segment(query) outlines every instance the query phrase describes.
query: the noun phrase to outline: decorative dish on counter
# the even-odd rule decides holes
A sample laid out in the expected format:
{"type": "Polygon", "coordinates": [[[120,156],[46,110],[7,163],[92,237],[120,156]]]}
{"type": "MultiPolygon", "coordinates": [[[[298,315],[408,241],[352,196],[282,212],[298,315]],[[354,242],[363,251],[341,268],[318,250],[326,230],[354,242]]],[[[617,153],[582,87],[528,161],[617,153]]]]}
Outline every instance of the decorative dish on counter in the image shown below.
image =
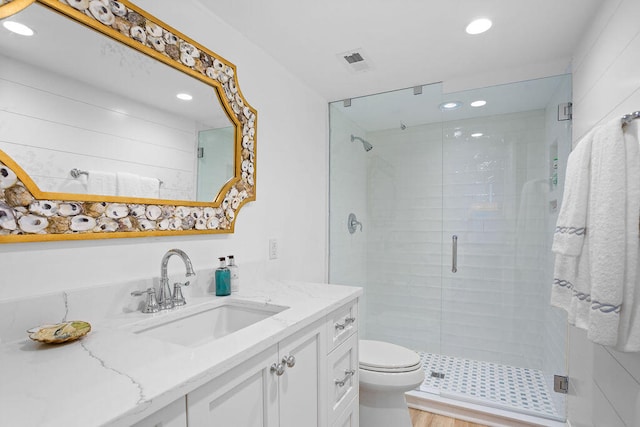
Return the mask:
{"type": "Polygon", "coordinates": [[[29,338],[35,341],[51,344],[57,344],[75,340],[80,338],[91,331],[91,326],[88,322],[82,321],[68,321],[52,325],[44,325],[34,328],[28,330],[29,338]]]}

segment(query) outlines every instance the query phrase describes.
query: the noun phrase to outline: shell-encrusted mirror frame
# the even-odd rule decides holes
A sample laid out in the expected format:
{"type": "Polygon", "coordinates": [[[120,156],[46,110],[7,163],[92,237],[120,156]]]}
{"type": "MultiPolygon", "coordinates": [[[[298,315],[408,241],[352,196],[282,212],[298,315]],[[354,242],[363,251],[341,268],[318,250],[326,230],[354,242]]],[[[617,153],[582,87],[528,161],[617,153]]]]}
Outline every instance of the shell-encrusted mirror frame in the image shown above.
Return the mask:
{"type": "MultiPolygon", "coordinates": [[[[235,176],[227,183],[214,201],[209,203],[47,192],[42,192],[24,170],[4,152],[0,151],[0,243],[38,241],[92,239],[211,233],[233,233],[237,213],[245,203],[255,200],[256,144],[257,112],[247,103],[240,90],[234,65],[126,0],[38,0],[36,1],[80,23],[100,32],[213,87],[229,118],[235,124],[235,176]]],[[[36,0],[0,0],[0,19],[21,11],[36,0]]]]}

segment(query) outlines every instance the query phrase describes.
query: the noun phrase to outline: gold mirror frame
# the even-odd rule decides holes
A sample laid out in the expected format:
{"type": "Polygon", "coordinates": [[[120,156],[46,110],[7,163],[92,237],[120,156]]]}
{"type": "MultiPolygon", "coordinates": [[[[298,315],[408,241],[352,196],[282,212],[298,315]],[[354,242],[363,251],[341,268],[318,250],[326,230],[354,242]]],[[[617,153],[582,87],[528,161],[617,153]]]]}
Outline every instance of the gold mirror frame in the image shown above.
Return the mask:
{"type": "Polygon", "coordinates": [[[36,1],[61,14],[193,77],[213,87],[228,117],[235,124],[235,173],[211,203],[47,192],[42,192],[25,171],[5,153],[0,150],[0,243],[39,241],[72,240],[214,233],[233,233],[237,214],[244,204],[255,199],[257,112],[246,101],[239,88],[235,66],[228,61],[126,0],[110,2],[127,9],[123,16],[117,16],[110,10],[99,18],[93,15],[88,8],[84,10],[76,9],[63,0],[0,0],[0,20],[18,12],[36,1]],[[178,49],[154,48],[146,39],[142,40],[132,37],[130,29],[136,26],[156,34],[171,35],[178,49]],[[196,48],[198,55],[181,58],[179,47],[196,48]]]}

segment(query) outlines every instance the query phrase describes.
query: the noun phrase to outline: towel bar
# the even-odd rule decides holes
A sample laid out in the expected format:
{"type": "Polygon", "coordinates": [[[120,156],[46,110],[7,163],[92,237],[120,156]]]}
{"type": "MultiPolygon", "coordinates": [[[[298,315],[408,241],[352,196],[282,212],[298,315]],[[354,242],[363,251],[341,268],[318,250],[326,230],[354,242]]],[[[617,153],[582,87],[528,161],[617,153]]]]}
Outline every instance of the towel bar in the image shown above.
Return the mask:
{"type": "MultiPolygon", "coordinates": [[[[84,175],[88,176],[89,174],[89,172],[87,171],[81,170],[77,168],[74,168],[70,170],[70,174],[73,178],[77,179],[78,178],[82,175],[84,175]]],[[[161,186],[163,185],[163,181],[159,179],[158,178],[159,186],[161,186]]]]}

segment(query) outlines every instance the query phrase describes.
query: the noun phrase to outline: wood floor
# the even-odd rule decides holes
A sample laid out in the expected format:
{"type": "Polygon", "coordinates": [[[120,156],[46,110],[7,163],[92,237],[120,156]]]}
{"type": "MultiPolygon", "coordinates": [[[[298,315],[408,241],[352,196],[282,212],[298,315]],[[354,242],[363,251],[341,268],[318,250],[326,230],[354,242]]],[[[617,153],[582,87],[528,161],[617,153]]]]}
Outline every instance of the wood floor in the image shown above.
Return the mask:
{"type": "Polygon", "coordinates": [[[409,408],[412,423],[414,427],[487,427],[483,425],[465,421],[458,420],[451,418],[418,410],[411,408],[409,408]]]}

